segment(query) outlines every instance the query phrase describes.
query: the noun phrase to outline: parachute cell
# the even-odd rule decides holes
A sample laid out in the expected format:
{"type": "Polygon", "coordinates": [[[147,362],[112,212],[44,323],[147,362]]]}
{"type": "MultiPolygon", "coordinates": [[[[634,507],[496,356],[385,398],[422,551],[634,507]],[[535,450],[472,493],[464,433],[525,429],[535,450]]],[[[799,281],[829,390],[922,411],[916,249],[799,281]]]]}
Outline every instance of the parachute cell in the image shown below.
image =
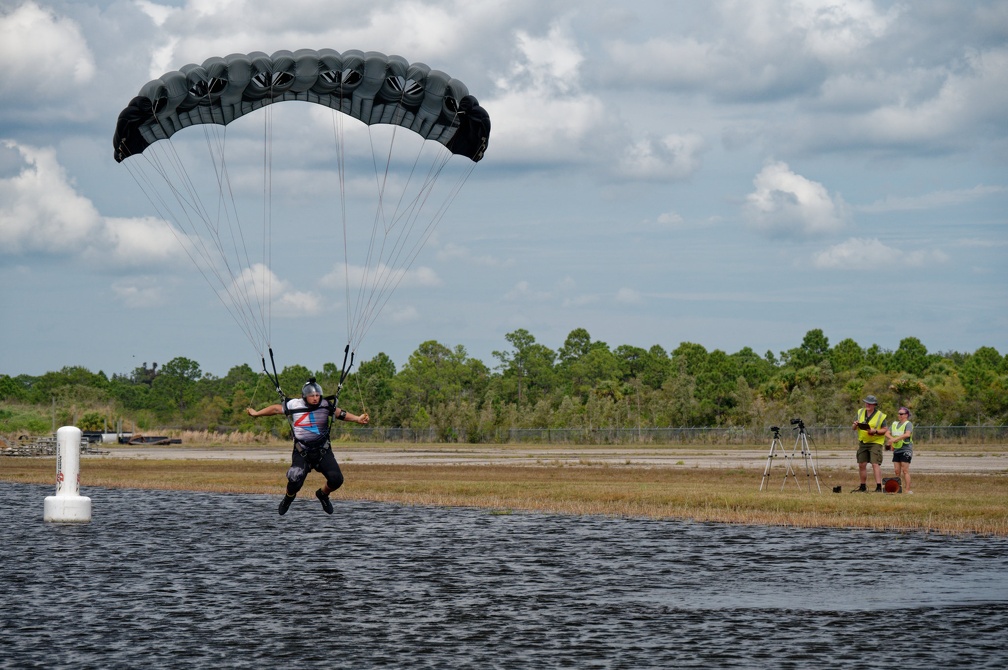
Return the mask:
{"type": "Polygon", "coordinates": [[[401,57],[371,52],[303,49],[296,52],[278,51],[271,56],[258,52],[210,58],[201,65],[190,64],[146,84],[119,115],[113,140],[115,161],[143,152],[153,142],[169,138],[180,129],[197,124],[225,124],[266,105],[283,101],[303,101],[324,105],[368,124],[395,124],[443,145],[452,152],[479,162],[487,146],[490,130],[490,117],[461,81],[421,63],[410,63],[401,57]]]}

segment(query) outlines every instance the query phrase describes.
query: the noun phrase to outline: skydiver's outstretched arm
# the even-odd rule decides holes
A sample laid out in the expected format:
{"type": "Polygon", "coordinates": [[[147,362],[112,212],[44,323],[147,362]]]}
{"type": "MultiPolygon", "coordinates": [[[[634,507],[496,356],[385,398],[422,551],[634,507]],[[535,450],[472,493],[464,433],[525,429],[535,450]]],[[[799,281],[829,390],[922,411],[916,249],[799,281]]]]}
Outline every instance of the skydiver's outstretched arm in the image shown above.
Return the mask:
{"type": "Polygon", "coordinates": [[[260,410],[254,410],[251,406],[246,409],[247,414],[252,417],[270,416],[283,414],[283,407],[279,404],[275,404],[266,407],[260,410]]]}

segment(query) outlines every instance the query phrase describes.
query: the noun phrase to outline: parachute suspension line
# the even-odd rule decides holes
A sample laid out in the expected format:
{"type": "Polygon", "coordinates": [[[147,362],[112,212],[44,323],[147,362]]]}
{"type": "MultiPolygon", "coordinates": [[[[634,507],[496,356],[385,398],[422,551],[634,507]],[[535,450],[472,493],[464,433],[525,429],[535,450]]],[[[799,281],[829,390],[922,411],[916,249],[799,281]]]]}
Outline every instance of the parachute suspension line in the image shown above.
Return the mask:
{"type": "MultiPolygon", "coordinates": [[[[353,321],[356,326],[350,341],[361,341],[373,325],[427,242],[475,168],[475,162],[471,163],[448,191],[448,195],[432,214],[423,215],[436,181],[452,158],[452,154],[446,150],[439,150],[440,154],[432,163],[416,194],[408,203],[404,203],[406,186],[392,215],[387,219],[392,224],[384,225],[384,184],[379,180],[381,195],[372,232],[372,246],[377,232],[377,226],[381,223],[389,232],[398,226],[399,230],[385,263],[385,245],[387,233],[378,254],[375,280],[361,284],[357,318],[353,321]],[[421,216],[428,216],[427,222],[417,236],[412,235],[421,216]],[[366,299],[362,296],[369,285],[366,299]]],[[[413,181],[424,152],[423,144],[416,155],[407,182],[413,181]]],[[[391,161],[391,155],[387,162],[385,172],[387,176],[391,161]]],[[[369,269],[372,252],[369,248],[369,269]]],[[[379,172],[376,161],[375,170],[379,172]]]]}
{"type": "MultiPolygon", "coordinates": [[[[340,223],[343,235],[343,273],[347,326],[347,354],[353,353],[390,301],[391,296],[407,277],[422,250],[472,172],[476,161],[472,161],[453,186],[446,181],[437,188],[438,198],[447,193],[442,202],[435,204],[435,185],[455,154],[440,142],[422,141],[411,165],[405,164],[402,173],[403,184],[400,189],[396,165],[406,141],[397,143],[397,135],[402,130],[395,120],[409,112],[404,106],[384,117],[386,121],[373,124],[365,123],[369,140],[377,194],[370,233],[367,237],[353,233],[348,219],[346,146],[343,113],[331,106],[331,112],[338,186],[340,223]],[[385,145],[377,140],[377,127],[390,128],[391,140],[385,145]],[[350,266],[351,247],[358,242],[363,253],[354,255],[361,263],[350,266]],[[441,153],[430,154],[432,145],[441,153]]],[[[342,89],[336,93],[342,100],[342,89]]]]}
{"type": "Polygon", "coordinates": [[[392,139],[388,142],[389,149],[386,157],[384,170],[379,169],[373,135],[369,126],[368,133],[378,195],[367,252],[364,263],[362,278],[357,290],[357,297],[353,312],[353,316],[348,323],[350,333],[347,338],[354,343],[354,325],[358,326],[366,321],[373,310],[375,292],[384,281],[380,278],[392,270],[384,260],[384,249],[388,239],[389,229],[384,212],[385,191],[388,181],[397,127],[392,125],[392,139]],[[377,260],[375,260],[376,243],[380,225],[383,230],[380,246],[377,246],[377,260]]]}
{"type": "Polygon", "coordinates": [[[217,214],[211,216],[189,174],[171,139],[153,144],[140,157],[150,171],[133,168],[134,163],[127,162],[128,170],[206,281],[258,352],[262,352],[262,341],[265,337],[261,304],[254,287],[248,274],[232,268],[232,257],[240,263],[243,256],[247,267],[251,267],[241,227],[237,223],[238,215],[224,157],[224,130],[219,131],[213,126],[203,125],[204,136],[217,183],[217,214]],[[152,175],[158,175],[165,186],[159,187],[153,183],[152,175]],[[228,253],[223,231],[229,239],[232,253],[228,253]],[[165,197],[169,193],[178,205],[171,205],[165,197]],[[253,303],[258,304],[258,323],[254,317],[257,310],[253,303]],[[184,237],[170,224],[173,220],[184,237]],[[221,220],[227,221],[222,231],[221,220]],[[202,235],[197,220],[202,224],[202,235]]]}
{"type": "Polygon", "coordinates": [[[347,339],[348,347],[351,342],[351,313],[349,267],[349,250],[346,202],[345,157],[344,151],[345,141],[343,115],[335,110],[330,110],[333,121],[333,127],[336,157],[337,177],[339,188],[340,221],[342,226],[344,258],[343,268],[344,272],[344,285],[347,320],[347,339]]]}
{"type": "Polygon", "coordinates": [[[266,307],[265,323],[266,327],[266,346],[271,348],[272,300],[272,260],[271,256],[272,222],[272,163],[273,143],[272,108],[268,104],[264,110],[264,156],[263,177],[264,183],[263,224],[262,243],[265,262],[260,269],[266,307]]]}
{"type": "Polygon", "coordinates": [[[263,312],[263,299],[254,278],[248,247],[238,213],[227,167],[226,152],[226,127],[218,129],[214,126],[204,126],[207,148],[214,168],[218,186],[218,205],[225,215],[237,270],[231,266],[231,258],[224,250],[224,244],[221,239],[219,223],[208,227],[214,239],[217,252],[231,279],[226,285],[226,291],[241,313],[248,324],[248,333],[258,333],[259,341],[252,344],[261,355],[269,340],[266,326],[267,320],[263,312]],[[216,154],[210,139],[211,133],[216,141],[216,154]],[[248,268],[248,272],[241,270],[242,266],[248,268]],[[253,318],[258,312],[258,321],[253,318]]]}
{"type": "Polygon", "coordinates": [[[263,313],[263,301],[254,277],[247,243],[238,212],[227,166],[226,151],[226,126],[220,129],[213,125],[203,125],[204,136],[210,161],[213,167],[217,184],[218,211],[215,219],[205,218],[206,228],[213,241],[214,255],[208,258],[211,267],[215,268],[220,264],[226,271],[228,278],[220,277],[219,281],[223,291],[241,315],[248,334],[256,350],[261,356],[268,339],[266,329],[266,319],[263,313]],[[230,243],[230,253],[222,236],[220,223],[222,218],[227,222],[227,239],[230,243]],[[257,335],[258,341],[253,339],[257,335]]]}
{"type": "MultiPolygon", "coordinates": [[[[354,323],[356,333],[350,337],[360,341],[374,322],[411,265],[411,261],[403,267],[402,260],[403,250],[413,232],[419,212],[412,217],[399,214],[419,161],[424,152],[424,144],[420,146],[395,208],[389,217],[386,212],[385,200],[398,127],[392,125],[392,138],[389,143],[383,169],[379,166],[373,133],[368,129],[378,197],[367,258],[365,276],[359,287],[354,323]],[[397,226],[399,230],[386,257],[386,250],[390,234],[397,226]],[[383,232],[380,244],[377,249],[377,260],[374,261],[379,225],[383,232]],[[404,226],[397,225],[405,221],[404,226]]],[[[414,204],[433,186],[433,179],[422,185],[414,204]]],[[[429,232],[414,244],[413,259],[429,236],[429,232]]],[[[448,161],[442,159],[441,168],[448,161]]]]}
{"type": "MultiPolygon", "coordinates": [[[[256,384],[254,388],[253,392],[250,398],[250,404],[254,406],[256,403],[255,401],[258,396],[258,392],[260,385],[262,382],[262,376],[257,374],[256,377],[256,384]]],[[[263,357],[264,369],[265,367],[265,360],[263,357]]]]}
{"type": "Polygon", "coordinates": [[[255,345],[249,325],[243,314],[236,310],[237,301],[232,295],[232,305],[223,297],[221,287],[227,288],[216,265],[210,257],[205,241],[198,233],[193,220],[194,215],[209,227],[207,214],[173,146],[169,140],[157,147],[151,147],[141,156],[151,172],[136,168],[143,163],[126,163],[129,173],[182,248],[232,317],[250,340],[255,345]],[[167,201],[162,190],[153,182],[151,173],[159,174],[179,205],[180,213],[167,201]],[[180,184],[185,184],[185,193],[178,190],[168,175],[165,163],[173,165],[180,184]],[[164,158],[158,155],[162,147],[167,147],[164,158]],[[180,237],[179,229],[184,233],[184,237],[180,237]],[[178,229],[170,224],[174,221],[178,229]],[[183,222],[188,221],[188,227],[183,222]]]}

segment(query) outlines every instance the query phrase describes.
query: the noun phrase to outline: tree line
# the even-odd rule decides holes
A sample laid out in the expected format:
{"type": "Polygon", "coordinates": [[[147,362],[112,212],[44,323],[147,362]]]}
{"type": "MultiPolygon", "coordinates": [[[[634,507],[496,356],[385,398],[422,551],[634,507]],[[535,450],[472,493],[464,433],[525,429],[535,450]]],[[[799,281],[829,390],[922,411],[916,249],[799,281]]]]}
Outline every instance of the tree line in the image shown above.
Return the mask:
{"type": "MultiPolygon", "coordinates": [[[[493,367],[468,355],[462,344],[451,347],[432,340],[421,343],[400,370],[384,352],[361,363],[348,375],[339,400],[343,407],[371,413],[373,426],[432,431],[442,440],[487,441],[502,430],[517,428],[583,429],[659,427],[741,427],[758,430],[800,415],[809,424],[836,425],[848,424],[866,394],[876,394],[884,411],[894,415],[897,406],[911,407],[915,422],[933,425],[1003,425],[1008,417],[1008,357],[987,346],[970,353],[928,351],[918,338],[906,337],[895,351],[874,345],[864,348],[849,337],[831,346],[822,329],[809,330],[799,346],[776,355],[769,351],[761,356],[748,347],[731,354],[686,341],[670,352],[658,344],[647,349],[629,345],[610,346],[577,327],[554,352],[524,328],[504,335],[506,346],[493,353],[493,367]]],[[[76,425],[85,430],[110,430],[121,424],[142,432],[166,427],[197,430],[278,431],[278,426],[248,418],[244,408],[278,401],[271,379],[245,364],[232,367],[223,378],[202,372],[198,362],[179,356],[161,365],[144,363],[129,373],[109,375],[74,366],[37,376],[0,374],[0,432],[48,432],[52,425],[76,425]]],[[[279,373],[279,383],[288,396],[297,396],[308,376],[316,377],[327,394],[335,392],[342,368],[335,363],[326,363],[320,371],[293,364],[279,373]]]]}

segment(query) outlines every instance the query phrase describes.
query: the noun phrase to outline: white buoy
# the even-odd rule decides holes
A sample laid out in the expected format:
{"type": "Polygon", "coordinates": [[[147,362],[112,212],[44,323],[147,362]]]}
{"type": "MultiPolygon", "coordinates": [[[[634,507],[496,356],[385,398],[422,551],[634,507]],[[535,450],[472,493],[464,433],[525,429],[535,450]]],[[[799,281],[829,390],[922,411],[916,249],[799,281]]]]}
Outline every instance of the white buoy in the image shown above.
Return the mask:
{"type": "Polygon", "coordinates": [[[44,522],[89,522],[91,518],[91,499],[79,495],[80,448],[82,432],[79,428],[72,426],[65,426],[58,429],[57,434],[56,485],[56,495],[44,498],[44,522]]]}

